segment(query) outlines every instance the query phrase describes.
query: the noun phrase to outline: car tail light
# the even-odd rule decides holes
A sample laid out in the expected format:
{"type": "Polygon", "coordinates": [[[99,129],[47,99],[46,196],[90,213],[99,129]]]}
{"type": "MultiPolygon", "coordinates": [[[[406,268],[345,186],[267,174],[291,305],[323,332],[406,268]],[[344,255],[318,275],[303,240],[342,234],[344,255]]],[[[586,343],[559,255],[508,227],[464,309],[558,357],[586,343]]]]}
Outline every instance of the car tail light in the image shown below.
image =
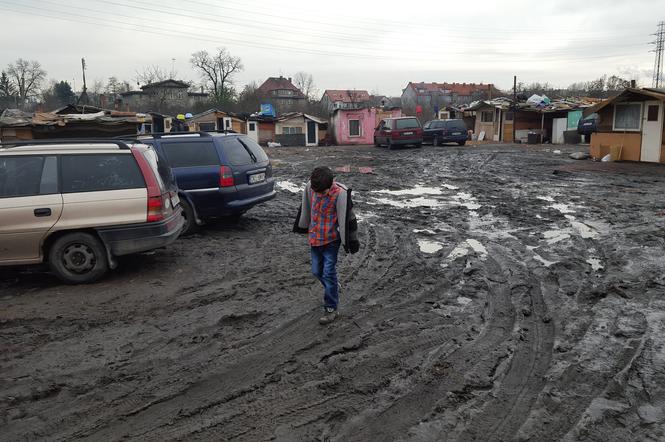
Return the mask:
{"type": "Polygon", "coordinates": [[[164,201],[161,195],[157,196],[152,196],[148,198],[147,222],[151,222],[162,221],[164,218],[164,201]]]}
{"type": "Polygon", "coordinates": [[[232,170],[227,166],[221,166],[220,171],[220,182],[219,180],[220,187],[230,187],[234,186],[234,180],[232,170]]]}
{"type": "Polygon", "coordinates": [[[140,150],[133,148],[132,153],[138,164],[146,183],[147,193],[147,215],[146,222],[152,222],[161,221],[165,218],[164,213],[166,209],[162,195],[162,192],[154,171],[148,162],[142,154],[140,150]]]}

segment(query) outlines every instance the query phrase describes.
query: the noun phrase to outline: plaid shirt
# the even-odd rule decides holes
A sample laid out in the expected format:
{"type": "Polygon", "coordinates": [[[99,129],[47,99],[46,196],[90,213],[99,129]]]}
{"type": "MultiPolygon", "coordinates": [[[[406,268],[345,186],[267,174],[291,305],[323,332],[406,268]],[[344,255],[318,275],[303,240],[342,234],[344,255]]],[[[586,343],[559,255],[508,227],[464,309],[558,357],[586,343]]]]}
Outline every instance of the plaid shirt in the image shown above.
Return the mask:
{"type": "Polygon", "coordinates": [[[311,215],[309,229],[309,242],[310,246],[322,246],[333,242],[339,239],[337,210],[336,208],[338,197],[342,190],[335,182],[332,186],[325,194],[320,194],[311,190],[310,196],[311,204],[311,215]]]}

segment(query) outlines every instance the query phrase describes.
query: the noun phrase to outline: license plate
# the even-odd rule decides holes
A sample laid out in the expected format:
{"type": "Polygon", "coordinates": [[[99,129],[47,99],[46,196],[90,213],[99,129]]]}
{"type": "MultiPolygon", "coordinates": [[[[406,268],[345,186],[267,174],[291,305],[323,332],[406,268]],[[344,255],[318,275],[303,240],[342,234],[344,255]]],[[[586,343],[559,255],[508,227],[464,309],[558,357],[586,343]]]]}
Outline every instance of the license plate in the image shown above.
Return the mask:
{"type": "Polygon", "coordinates": [[[461,135],[461,132],[453,132],[452,135],[461,135]]]}
{"type": "Polygon", "coordinates": [[[403,132],[403,135],[413,135],[413,132],[403,132]]]}
{"type": "Polygon", "coordinates": [[[583,126],[589,126],[593,124],[589,122],[590,123],[583,123],[583,126]]]}
{"type": "Polygon", "coordinates": [[[179,195],[175,194],[170,198],[173,207],[177,207],[180,201],[178,196],[179,195]]]}
{"type": "Polygon", "coordinates": [[[249,176],[249,183],[251,184],[255,184],[260,182],[265,181],[265,173],[257,173],[259,174],[254,174],[249,176]]]}

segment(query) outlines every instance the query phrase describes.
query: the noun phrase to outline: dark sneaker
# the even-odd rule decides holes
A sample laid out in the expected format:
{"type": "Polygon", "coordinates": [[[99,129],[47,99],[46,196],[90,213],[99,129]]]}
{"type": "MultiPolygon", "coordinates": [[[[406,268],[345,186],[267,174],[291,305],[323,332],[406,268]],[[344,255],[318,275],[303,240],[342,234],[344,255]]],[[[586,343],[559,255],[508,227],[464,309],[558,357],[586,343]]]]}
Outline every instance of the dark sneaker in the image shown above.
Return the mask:
{"type": "Polygon", "coordinates": [[[324,325],[328,324],[332,322],[337,318],[339,314],[337,310],[330,308],[326,308],[325,311],[324,315],[319,319],[319,323],[323,325],[324,325]]]}

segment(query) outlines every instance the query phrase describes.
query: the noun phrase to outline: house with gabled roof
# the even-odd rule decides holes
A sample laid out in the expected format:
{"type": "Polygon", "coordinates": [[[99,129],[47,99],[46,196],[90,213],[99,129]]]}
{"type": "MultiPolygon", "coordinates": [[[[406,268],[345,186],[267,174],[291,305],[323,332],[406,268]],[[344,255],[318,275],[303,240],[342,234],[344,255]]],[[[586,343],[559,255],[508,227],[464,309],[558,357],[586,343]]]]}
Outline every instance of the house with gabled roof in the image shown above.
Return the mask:
{"type": "Polygon", "coordinates": [[[292,82],[292,78],[278,77],[270,77],[257,89],[257,93],[261,99],[263,103],[267,103],[272,104],[275,109],[279,112],[285,112],[302,108],[306,102],[306,96],[292,82]]]}
{"type": "Polygon", "coordinates": [[[370,106],[370,94],[365,90],[325,90],[321,100],[322,107],[332,114],[337,109],[361,109],[370,106]]]}
{"type": "Polygon", "coordinates": [[[171,110],[188,111],[193,108],[198,104],[209,100],[209,93],[189,91],[191,85],[185,82],[172,79],[147,84],[141,87],[141,90],[124,92],[120,94],[121,98],[119,109],[126,111],[160,111],[171,110]]]}

